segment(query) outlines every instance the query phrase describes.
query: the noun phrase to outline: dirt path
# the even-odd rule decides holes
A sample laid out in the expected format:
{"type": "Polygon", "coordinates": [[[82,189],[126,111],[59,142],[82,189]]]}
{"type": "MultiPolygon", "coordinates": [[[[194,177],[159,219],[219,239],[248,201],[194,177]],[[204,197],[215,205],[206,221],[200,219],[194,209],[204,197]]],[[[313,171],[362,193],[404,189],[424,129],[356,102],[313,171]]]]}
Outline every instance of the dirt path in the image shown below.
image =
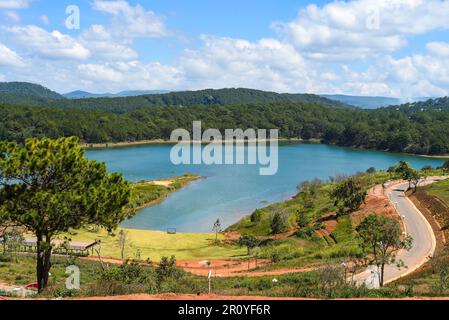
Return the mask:
{"type": "MultiPolygon", "coordinates": [[[[210,269],[213,277],[232,277],[243,276],[250,277],[273,276],[295,273],[309,272],[317,269],[314,268],[287,268],[272,270],[258,270],[256,269],[270,265],[270,260],[257,260],[257,265],[255,259],[251,259],[249,262],[235,259],[212,259],[210,260],[182,260],[177,261],[177,266],[190,273],[199,276],[208,276],[210,269]],[[210,268],[207,261],[211,263],[210,268]]],[[[125,260],[113,258],[102,258],[103,263],[110,264],[122,264],[125,260]]],[[[85,257],[84,260],[99,262],[98,257],[85,257]]],[[[146,264],[143,260],[141,264],[146,264]]]]}
{"type": "MultiPolygon", "coordinates": [[[[288,268],[272,270],[257,270],[257,267],[262,267],[267,266],[272,262],[269,260],[258,260],[256,266],[256,260],[252,259],[249,261],[242,261],[230,259],[215,259],[209,261],[211,262],[210,269],[213,277],[227,277],[244,276],[249,277],[272,276],[294,273],[298,273],[312,271],[315,269],[311,268],[288,268]]],[[[209,267],[204,260],[187,260],[179,261],[178,266],[182,268],[186,271],[199,276],[207,276],[209,272],[209,267]]]]}

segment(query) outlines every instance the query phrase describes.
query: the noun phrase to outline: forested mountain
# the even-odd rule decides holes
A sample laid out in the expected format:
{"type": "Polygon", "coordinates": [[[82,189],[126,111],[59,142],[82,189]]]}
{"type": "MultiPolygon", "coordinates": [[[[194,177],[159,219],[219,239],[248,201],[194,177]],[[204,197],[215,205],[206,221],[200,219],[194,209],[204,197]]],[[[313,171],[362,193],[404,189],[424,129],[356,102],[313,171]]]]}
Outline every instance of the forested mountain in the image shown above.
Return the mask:
{"type": "Polygon", "coordinates": [[[94,143],[134,141],[149,139],[168,139],[172,131],[177,128],[191,129],[193,120],[203,120],[203,129],[216,128],[222,130],[228,128],[261,128],[265,129],[279,128],[281,138],[320,139],[324,142],[343,146],[424,154],[438,154],[449,153],[449,105],[447,99],[440,99],[433,101],[428,101],[425,105],[438,106],[441,111],[429,110],[411,112],[412,108],[408,105],[371,110],[326,107],[318,104],[299,102],[276,102],[260,104],[246,103],[236,105],[182,106],[147,107],[133,110],[120,114],[101,111],[21,106],[0,106],[0,139],[22,141],[27,137],[33,136],[42,137],[78,136],[85,142],[94,143]]]}
{"type": "Polygon", "coordinates": [[[412,114],[419,113],[425,111],[434,111],[438,112],[443,111],[449,111],[449,97],[441,97],[443,98],[431,99],[424,101],[404,104],[400,106],[393,107],[393,106],[388,109],[399,109],[404,112],[408,114],[412,114]]]}
{"type": "Polygon", "coordinates": [[[73,92],[68,94],[68,99],[43,87],[26,83],[17,83],[17,88],[23,88],[23,90],[6,90],[14,87],[12,84],[0,93],[0,103],[15,105],[35,105],[56,108],[67,108],[103,111],[118,113],[125,113],[137,109],[148,107],[178,106],[198,106],[225,105],[255,103],[288,102],[300,102],[315,103],[327,107],[334,107],[341,108],[349,106],[339,102],[330,100],[313,94],[282,94],[257,90],[240,88],[236,89],[221,89],[217,90],[211,89],[196,91],[189,91],[153,94],[134,96],[137,91],[126,91],[119,93],[120,97],[90,97],[90,93],[81,91],[73,92]],[[24,90],[29,87],[32,88],[36,87],[36,90],[24,90]],[[85,97],[89,98],[73,99],[79,97],[85,97]]]}
{"type": "Polygon", "coordinates": [[[17,95],[22,97],[26,96],[39,98],[44,99],[51,99],[56,100],[61,99],[65,99],[63,96],[51,90],[40,85],[24,82],[0,82],[0,95],[7,95],[10,97],[17,95]]]}
{"type": "Polygon", "coordinates": [[[162,94],[169,93],[169,91],[161,90],[131,90],[129,91],[124,91],[117,93],[92,93],[84,91],[75,91],[64,94],[63,96],[69,99],[74,99],[95,98],[106,97],[110,98],[119,97],[130,97],[143,95],[158,94],[162,94]]]}
{"type": "Polygon", "coordinates": [[[240,89],[225,89],[215,90],[211,89],[196,91],[172,92],[173,93],[147,95],[131,97],[107,98],[96,98],[71,100],[62,102],[60,101],[51,103],[50,106],[55,107],[73,108],[87,110],[107,111],[117,113],[125,113],[132,110],[148,107],[177,106],[178,107],[199,106],[226,105],[256,103],[287,102],[303,102],[316,103],[328,107],[348,107],[344,104],[314,95],[308,94],[281,94],[250,89],[238,88],[240,89]]]}

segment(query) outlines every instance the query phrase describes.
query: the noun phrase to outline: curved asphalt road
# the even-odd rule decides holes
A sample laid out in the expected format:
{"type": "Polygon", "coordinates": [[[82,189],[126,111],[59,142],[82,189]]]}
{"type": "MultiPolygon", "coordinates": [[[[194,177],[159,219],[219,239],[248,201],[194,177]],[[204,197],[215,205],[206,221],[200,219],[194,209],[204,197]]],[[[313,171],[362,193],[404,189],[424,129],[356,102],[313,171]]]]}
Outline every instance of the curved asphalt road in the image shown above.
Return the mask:
{"type": "MultiPolygon", "coordinates": [[[[385,266],[384,282],[386,284],[411,273],[423,265],[434,253],[436,245],[436,239],[430,224],[422,214],[409,199],[405,196],[404,192],[408,187],[408,183],[404,183],[395,186],[388,190],[390,200],[396,208],[404,223],[406,234],[411,236],[413,240],[411,251],[402,251],[397,254],[397,259],[403,261],[406,267],[399,269],[394,265],[385,266]]],[[[378,288],[379,284],[377,268],[373,265],[365,271],[355,276],[355,280],[359,285],[364,283],[370,288],[378,288]]],[[[425,181],[420,182],[421,186],[441,180],[441,178],[429,178],[425,181]]]]}

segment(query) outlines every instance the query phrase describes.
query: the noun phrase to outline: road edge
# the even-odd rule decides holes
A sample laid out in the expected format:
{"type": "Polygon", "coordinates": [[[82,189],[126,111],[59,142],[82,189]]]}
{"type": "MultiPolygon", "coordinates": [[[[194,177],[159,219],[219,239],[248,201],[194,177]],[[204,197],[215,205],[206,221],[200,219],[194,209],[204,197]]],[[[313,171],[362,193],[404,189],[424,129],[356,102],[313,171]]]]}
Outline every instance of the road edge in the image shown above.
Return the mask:
{"type": "MultiPolygon", "coordinates": [[[[424,215],[416,206],[410,199],[410,198],[406,196],[406,200],[412,205],[419,214],[420,216],[424,221],[429,233],[431,237],[431,248],[425,258],[422,259],[418,264],[411,268],[408,268],[406,272],[401,275],[386,281],[385,284],[388,284],[400,279],[404,277],[409,275],[420,268],[421,267],[427,262],[429,261],[429,257],[433,257],[434,254],[436,249],[436,238],[435,234],[431,225],[427,219],[424,215]]],[[[389,197],[389,201],[391,202],[391,200],[389,197]]]]}

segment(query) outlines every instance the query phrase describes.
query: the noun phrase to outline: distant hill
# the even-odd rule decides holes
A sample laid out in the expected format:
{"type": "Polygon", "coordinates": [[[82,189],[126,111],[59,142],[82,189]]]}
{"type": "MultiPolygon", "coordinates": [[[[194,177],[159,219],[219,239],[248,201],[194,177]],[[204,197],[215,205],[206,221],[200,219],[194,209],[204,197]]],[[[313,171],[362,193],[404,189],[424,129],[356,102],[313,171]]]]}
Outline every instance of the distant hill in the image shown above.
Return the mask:
{"type": "Polygon", "coordinates": [[[65,97],[51,90],[40,85],[31,83],[23,82],[0,82],[0,102],[7,104],[16,104],[39,105],[45,105],[51,101],[58,100],[65,100],[65,97]]]}
{"type": "Polygon", "coordinates": [[[283,94],[258,90],[241,88],[221,89],[210,89],[195,91],[172,92],[148,91],[125,91],[115,94],[96,94],[83,91],[76,91],[61,95],[42,86],[29,83],[4,83],[0,92],[0,103],[14,105],[26,105],[102,111],[117,113],[125,113],[139,108],[173,106],[179,107],[200,106],[248,104],[266,104],[276,102],[298,102],[316,104],[326,107],[339,108],[347,108],[352,106],[312,94],[283,94]]]}
{"type": "Polygon", "coordinates": [[[401,100],[397,98],[383,97],[360,96],[340,95],[320,95],[323,97],[357,107],[365,109],[374,109],[393,105],[397,105],[401,104],[401,100]]]}
{"type": "MultiPolygon", "coordinates": [[[[362,96],[340,95],[320,95],[323,97],[346,104],[360,108],[367,109],[375,109],[383,107],[400,105],[404,104],[405,100],[403,99],[389,97],[375,96],[362,96]]],[[[432,98],[424,97],[416,97],[408,99],[410,103],[411,102],[427,101],[432,98]]]]}
{"type": "Polygon", "coordinates": [[[238,88],[236,89],[210,89],[195,91],[173,92],[169,93],[121,97],[107,97],[78,99],[61,102],[54,102],[49,106],[56,106],[87,110],[107,111],[117,113],[124,113],[132,110],[149,107],[174,106],[180,107],[195,106],[227,105],[244,104],[262,104],[276,102],[298,102],[318,104],[325,107],[342,108],[347,108],[348,106],[340,102],[333,101],[313,94],[282,94],[251,89],[238,88]]]}
{"type": "Polygon", "coordinates": [[[441,97],[443,98],[430,99],[423,101],[419,101],[411,103],[408,103],[397,106],[392,106],[386,109],[396,110],[400,110],[406,113],[414,113],[426,111],[427,112],[435,111],[438,112],[445,111],[449,111],[449,97],[441,97]]]}
{"type": "Polygon", "coordinates": [[[23,105],[53,107],[123,113],[137,109],[149,107],[178,106],[176,107],[221,105],[250,104],[263,104],[275,102],[299,102],[317,104],[325,107],[340,108],[351,107],[343,103],[311,94],[283,94],[258,90],[241,88],[221,89],[210,89],[195,91],[172,92],[158,91],[125,91],[114,94],[107,93],[103,94],[98,94],[82,91],[76,91],[61,95],[40,85],[22,82],[12,82],[8,83],[0,83],[0,103],[14,105],[23,105]]]}
{"type": "Polygon", "coordinates": [[[95,98],[99,98],[104,97],[110,98],[119,97],[130,97],[144,95],[159,94],[163,94],[168,93],[171,91],[163,90],[143,90],[123,91],[115,94],[111,93],[92,93],[84,91],[79,91],[79,90],[64,94],[63,96],[69,99],[74,99],[95,98]]]}
{"type": "Polygon", "coordinates": [[[58,93],[55,92],[45,87],[38,84],[29,83],[25,82],[0,82],[0,94],[14,94],[27,95],[44,98],[53,99],[64,99],[64,97],[58,93]]]}
{"type": "Polygon", "coordinates": [[[77,90],[77,91],[70,92],[62,95],[68,99],[80,99],[89,98],[108,97],[112,97],[112,94],[96,94],[84,91],[77,90]]]}

